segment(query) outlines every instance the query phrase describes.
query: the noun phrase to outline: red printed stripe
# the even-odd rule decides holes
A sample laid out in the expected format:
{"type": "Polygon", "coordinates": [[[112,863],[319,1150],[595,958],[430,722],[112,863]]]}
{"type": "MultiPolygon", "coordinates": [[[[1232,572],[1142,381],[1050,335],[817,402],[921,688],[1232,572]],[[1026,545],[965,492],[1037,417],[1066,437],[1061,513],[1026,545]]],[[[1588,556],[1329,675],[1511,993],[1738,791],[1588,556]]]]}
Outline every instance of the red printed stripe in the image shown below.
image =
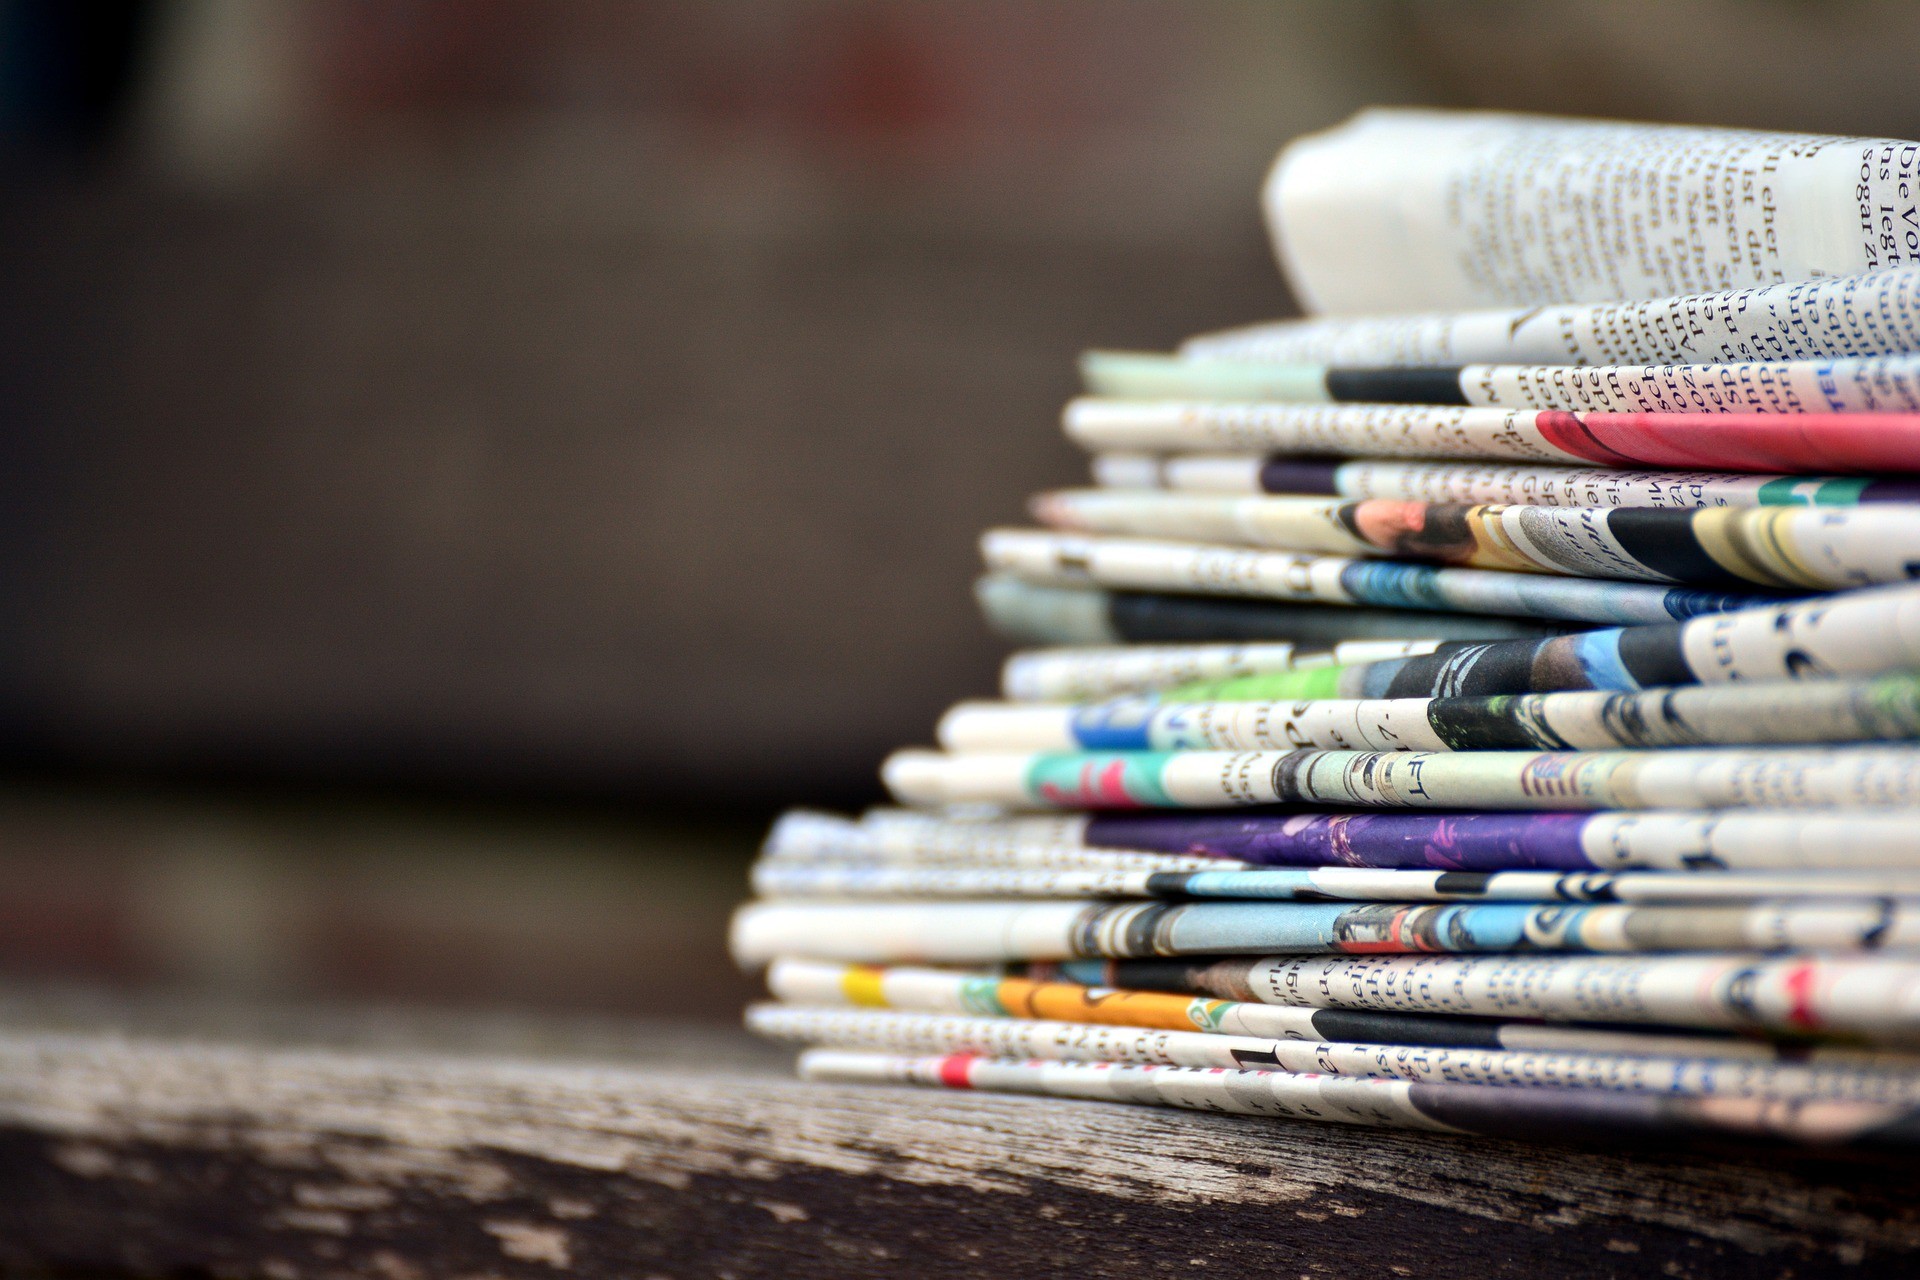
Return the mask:
{"type": "Polygon", "coordinates": [[[972,1062],[979,1060],[980,1054],[953,1054],[942,1059],[939,1068],[940,1081],[946,1087],[958,1089],[971,1089],[970,1069],[972,1062]]]}
{"type": "Polygon", "coordinates": [[[1806,1029],[1815,1029],[1821,1024],[1814,1002],[1817,974],[1816,967],[1809,963],[1802,963],[1794,967],[1785,978],[1784,984],[1791,1001],[1787,1019],[1795,1026],[1806,1029]]]}
{"type": "Polygon", "coordinates": [[[1805,472],[1920,472],[1920,414],[1896,413],[1786,414],[1726,413],[1571,413],[1547,410],[1536,415],[1535,424],[1545,441],[1570,455],[1613,467],[1628,464],[1725,470],[1805,472]]]}

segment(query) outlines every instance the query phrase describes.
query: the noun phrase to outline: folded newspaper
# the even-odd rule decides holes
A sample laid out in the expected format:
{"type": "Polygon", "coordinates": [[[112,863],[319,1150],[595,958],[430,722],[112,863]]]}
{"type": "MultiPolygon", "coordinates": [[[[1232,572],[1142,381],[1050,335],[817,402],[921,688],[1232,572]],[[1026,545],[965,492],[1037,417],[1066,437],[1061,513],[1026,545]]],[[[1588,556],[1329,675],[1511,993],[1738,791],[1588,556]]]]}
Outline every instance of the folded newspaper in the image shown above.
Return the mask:
{"type": "Polygon", "coordinates": [[[1464,112],[1378,110],[1284,148],[1261,196],[1278,259],[1306,316],[1201,335],[1170,352],[1090,352],[1062,423],[1098,486],[1035,496],[1037,528],[988,531],[976,596],[990,623],[1018,644],[993,694],[960,704],[881,769],[895,804],[853,818],[796,810],[774,825],[731,933],[737,961],[765,972],[772,1000],[747,1011],[752,1031],[797,1046],[806,1079],[1196,1109],[1285,1123],[1341,1123],[1554,1141],[1684,1140],[1703,1134],[1823,1144],[1920,1142],[1920,244],[1920,143],[1464,112]]]}

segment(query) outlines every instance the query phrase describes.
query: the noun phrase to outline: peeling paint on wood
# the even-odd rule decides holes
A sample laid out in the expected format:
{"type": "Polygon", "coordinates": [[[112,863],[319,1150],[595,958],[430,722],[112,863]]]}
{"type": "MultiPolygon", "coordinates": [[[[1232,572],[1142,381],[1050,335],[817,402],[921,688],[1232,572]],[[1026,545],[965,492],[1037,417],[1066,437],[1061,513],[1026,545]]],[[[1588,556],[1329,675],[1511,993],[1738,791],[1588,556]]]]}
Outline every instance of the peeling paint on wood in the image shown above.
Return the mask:
{"type": "Polygon", "coordinates": [[[1413,1135],[1024,1098],[802,1085],[739,1041],[706,1070],[679,1051],[595,1061],[382,1047],[329,1049],[169,1034],[0,1028],[0,1263],[149,1272],[192,1270],[306,1280],[352,1273],[402,1280],[436,1277],[777,1276],[784,1280],[850,1272],[1124,1277],[1169,1274],[1412,1274],[1428,1277],[1859,1275],[1920,1262],[1920,1178],[1895,1158],[1724,1146],[1624,1152],[1413,1135]]]}

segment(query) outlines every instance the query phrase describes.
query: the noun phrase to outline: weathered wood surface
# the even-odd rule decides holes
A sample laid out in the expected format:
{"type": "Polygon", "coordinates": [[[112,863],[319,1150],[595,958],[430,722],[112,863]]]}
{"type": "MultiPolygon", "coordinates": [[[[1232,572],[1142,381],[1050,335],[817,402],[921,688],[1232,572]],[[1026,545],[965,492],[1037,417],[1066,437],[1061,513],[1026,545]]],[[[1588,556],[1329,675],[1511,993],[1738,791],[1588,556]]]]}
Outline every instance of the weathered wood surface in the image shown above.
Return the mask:
{"type": "Polygon", "coordinates": [[[1736,1146],[1627,1152],[1416,1136],[1090,1104],[802,1084],[786,1076],[780,1056],[723,1030],[522,1020],[212,1013],[186,1005],[121,1005],[0,992],[0,1264],[41,1268],[299,1277],[801,1277],[834,1274],[1081,1276],[1796,1276],[1884,1274],[1920,1266],[1920,1178],[1905,1158],[1825,1155],[1736,1146]]]}

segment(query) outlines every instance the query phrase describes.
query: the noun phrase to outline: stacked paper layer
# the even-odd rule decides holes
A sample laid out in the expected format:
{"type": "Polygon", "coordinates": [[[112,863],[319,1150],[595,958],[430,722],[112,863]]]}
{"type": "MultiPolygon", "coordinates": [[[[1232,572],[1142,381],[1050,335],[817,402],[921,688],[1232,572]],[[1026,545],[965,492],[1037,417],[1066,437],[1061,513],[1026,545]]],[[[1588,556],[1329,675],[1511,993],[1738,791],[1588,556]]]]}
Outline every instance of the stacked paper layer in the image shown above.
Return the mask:
{"type": "Polygon", "coordinates": [[[1091,457],[1094,486],[1036,496],[1033,528],[989,531],[977,596],[990,621],[1018,642],[997,697],[957,705],[936,726],[937,748],[901,750],[882,769],[897,804],[854,819],[796,811],[772,831],[732,933],[737,959],[766,970],[774,1001],[748,1012],[756,1032],[804,1044],[801,1072],[825,1080],[1000,1090],[1311,1120],[1543,1138],[1725,1133],[1827,1143],[1920,1140],[1920,573],[1920,262],[1920,144],[1462,113],[1380,111],[1283,150],[1264,197],[1281,260],[1310,317],[1197,337],[1172,354],[1091,353],[1063,425],[1091,457]]]}

